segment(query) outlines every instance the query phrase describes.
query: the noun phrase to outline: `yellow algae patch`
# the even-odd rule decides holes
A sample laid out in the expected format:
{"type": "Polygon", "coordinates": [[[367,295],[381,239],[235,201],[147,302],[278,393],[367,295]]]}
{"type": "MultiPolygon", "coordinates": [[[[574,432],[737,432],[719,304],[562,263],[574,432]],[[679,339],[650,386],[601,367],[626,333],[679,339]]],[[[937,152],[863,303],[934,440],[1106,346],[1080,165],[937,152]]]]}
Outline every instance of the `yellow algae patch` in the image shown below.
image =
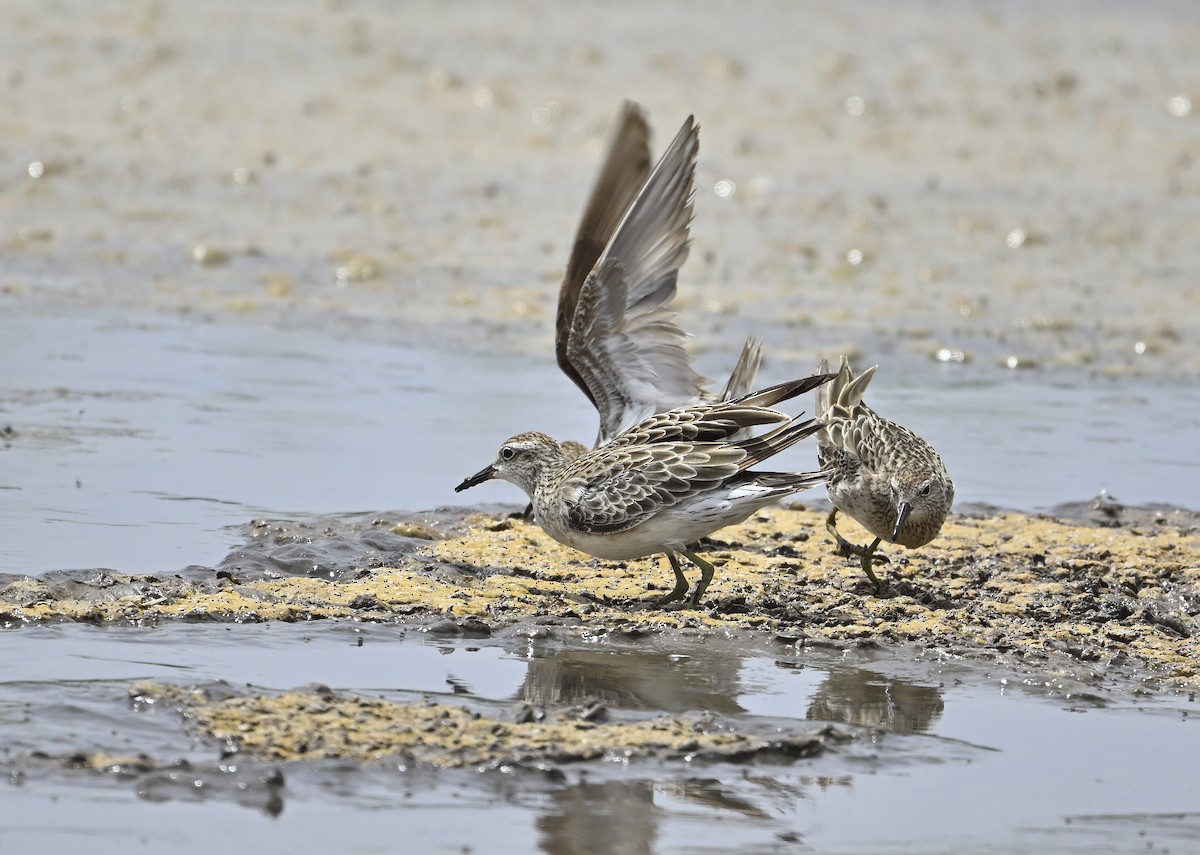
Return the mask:
{"type": "Polygon", "coordinates": [[[322,759],[376,760],[401,755],[421,763],[444,768],[503,762],[549,761],[562,762],[665,754],[731,758],[769,752],[795,757],[816,754],[824,747],[821,735],[814,733],[751,735],[733,731],[706,716],[670,717],[622,723],[586,721],[566,715],[540,721],[504,721],[461,707],[437,703],[400,704],[377,698],[339,694],[322,687],[311,690],[213,700],[200,690],[154,683],[138,683],[129,691],[137,704],[165,702],[177,706],[205,735],[234,744],[242,752],[259,759],[278,761],[322,759]]]}
{"type": "MultiPolygon", "coordinates": [[[[776,507],[719,533],[700,547],[717,569],[701,609],[655,607],[651,600],[668,590],[674,578],[661,556],[623,562],[600,561],[557,543],[533,523],[472,513],[450,535],[424,542],[395,567],[370,570],[338,582],[301,576],[276,579],[194,581],[104,574],[68,580],[18,579],[0,589],[0,621],[13,623],[58,619],[137,623],[168,619],[209,619],[247,621],[337,619],[390,621],[452,617],[479,622],[487,631],[539,618],[573,619],[588,627],[732,629],[836,640],[916,641],[931,645],[1065,653],[1087,661],[1127,661],[1182,683],[1200,685],[1200,539],[1193,528],[1164,524],[1104,528],[1018,514],[951,518],[936,541],[916,551],[884,546],[887,561],[876,568],[890,590],[881,598],[866,584],[857,559],[838,555],[824,527],[824,512],[776,507]]],[[[845,537],[865,543],[868,536],[849,519],[838,521],[845,537]]],[[[693,585],[700,572],[684,563],[693,585]]]]}
{"type": "MultiPolygon", "coordinates": [[[[673,578],[659,557],[627,562],[601,562],[554,542],[537,527],[521,521],[471,517],[466,534],[431,545],[430,554],[440,560],[520,577],[541,614],[574,613],[600,623],[631,620],[643,625],[740,626],[839,640],[869,638],[957,646],[1013,648],[1066,653],[1092,662],[1117,656],[1134,657],[1177,681],[1197,684],[1200,626],[1193,615],[1200,606],[1200,537],[1166,525],[1126,528],[1101,528],[1018,514],[981,518],[952,517],[934,543],[915,551],[884,546],[890,562],[878,569],[891,586],[890,596],[876,597],[865,584],[857,559],[838,556],[825,530],[823,512],[801,509],[770,509],[741,525],[722,530],[700,550],[718,566],[702,611],[648,609],[636,600],[664,592],[673,578]]],[[[846,537],[866,544],[870,537],[850,519],[838,521],[846,537]]],[[[529,599],[489,611],[492,617],[525,612],[529,599]]],[[[699,571],[684,567],[694,581],[699,571]]]]}
{"type": "Polygon", "coordinates": [[[80,753],[67,758],[72,765],[79,768],[87,768],[94,771],[127,776],[134,776],[156,767],[155,761],[146,754],[111,754],[103,751],[95,753],[80,753]]]}
{"type": "Polygon", "coordinates": [[[0,618],[8,622],[61,619],[102,623],[138,623],[174,618],[245,621],[332,619],[371,616],[379,619],[394,606],[446,606],[457,588],[435,581],[426,573],[415,573],[409,570],[387,570],[362,579],[339,582],[303,577],[290,577],[244,583],[191,581],[176,576],[168,579],[105,573],[103,582],[78,581],[68,585],[49,584],[41,580],[21,578],[0,590],[0,618]]]}
{"type": "MultiPolygon", "coordinates": [[[[601,561],[557,542],[534,524],[518,520],[496,520],[477,516],[469,519],[467,533],[429,545],[429,556],[451,564],[471,566],[488,573],[452,611],[456,614],[467,614],[470,600],[485,604],[489,615],[512,618],[547,614],[585,616],[599,620],[614,618],[665,627],[708,625],[717,626],[756,626],[767,622],[767,616],[750,613],[714,616],[703,610],[652,607],[652,600],[669,590],[674,578],[665,558],[659,555],[628,562],[601,561]]],[[[730,574],[716,573],[714,587],[723,580],[730,585],[755,575],[751,567],[729,566],[730,574]]],[[[698,569],[685,569],[693,579],[699,579],[698,569]]],[[[720,550],[709,554],[718,559],[727,552],[720,550]]]]}
{"type": "Polygon", "coordinates": [[[425,540],[437,540],[445,535],[432,526],[415,521],[402,521],[391,527],[390,531],[395,534],[425,540]]]}

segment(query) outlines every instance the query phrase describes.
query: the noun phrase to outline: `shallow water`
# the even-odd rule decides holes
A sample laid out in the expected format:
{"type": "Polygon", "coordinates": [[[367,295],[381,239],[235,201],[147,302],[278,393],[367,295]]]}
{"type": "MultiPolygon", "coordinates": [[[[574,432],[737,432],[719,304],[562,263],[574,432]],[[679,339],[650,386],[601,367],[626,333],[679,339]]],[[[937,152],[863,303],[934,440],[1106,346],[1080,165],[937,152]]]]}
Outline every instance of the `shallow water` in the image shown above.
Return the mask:
{"type": "MultiPolygon", "coordinates": [[[[680,279],[679,305],[705,374],[722,378],[745,333],[764,336],[767,383],[809,372],[822,355],[881,363],[871,402],[934,441],[957,483],[958,504],[1041,510],[1096,497],[1199,508],[1200,337],[1198,20],[1193,2],[815,3],[765,2],[749,10],[663,0],[582,8],[520,0],[500,6],[414,2],[134,4],[108,0],[8,0],[0,19],[0,573],[103,567],[153,573],[221,562],[254,517],[279,517],[310,528],[333,516],[462,504],[451,487],[490,459],[502,437],[529,428],[589,441],[595,416],[550,359],[554,293],[614,109],[627,96],[646,103],[659,147],[689,112],[703,125],[692,255],[680,279]]],[[[835,652],[715,639],[539,645],[513,639],[429,639],[394,627],[177,625],[152,628],[29,627],[3,634],[0,753],[20,767],[0,801],[0,843],[20,850],[361,851],[728,852],[1194,851],[1199,834],[1193,701],[1081,676],[1025,685],[1033,666],[969,664],[915,650],[835,652]],[[681,709],[880,726],[838,751],[785,767],[599,765],[558,784],[524,774],[428,773],[333,763],[287,768],[283,787],[259,766],[230,771],[176,719],[130,711],[127,684],[141,676],[186,683],[219,679],[281,689],[313,681],[396,697],[443,696],[486,705],[591,691],[619,709],[681,709]],[[100,748],[190,759],[194,768],[129,780],[77,772],[20,753],[100,748]]],[[[490,483],[469,494],[471,502],[522,503],[514,487],[490,483]]],[[[782,458],[791,469],[812,465],[801,448],[782,458]]]]}
{"type": "Polygon", "coordinates": [[[390,627],[335,625],[175,625],[149,629],[35,626],[6,636],[6,671],[0,702],[0,752],[16,769],[6,795],[5,842],[52,852],[99,838],[110,849],[170,841],[182,851],[204,853],[224,844],[270,852],[327,845],[346,852],[393,851],[397,833],[434,851],[492,851],[501,838],[507,851],[588,852],[812,851],[889,853],[916,839],[931,842],[921,851],[1185,851],[1200,830],[1200,806],[1191,780],[1200,756],[1195,699],[1180,695],[1132,697],[1095,674],[1022,677],[1010,663],[970,664],[936,651],[834,650],[722,638],[602,637],[591,643],[514,635],[490,639],[444,638],[390,627]],[[822,755],[789,763],[692,765],[648,760],[561,767],[568,777],[558,784],[521,770],[432,772],[326,762],[284,765],[282,786],[264,786],[272,765],[219,757],[216,745],[198,743],[170,710],[134,710],[125,694],[130,683],[144,679],[196,685],[214,680],[278,691],[317,681],[338,690],[401,700],[431,699],[468,705],[567,704],[598,698],[611,710],[666,712],[707,709],[736,721],[761,717],[781,723],[833,722],[855,736],[822,755]],[[192,765],[124,778],[72,771],[59,763],[19,759],[26,747],[60,754],[98,750],[185,759],[192,765]],[[71,805],[71,821],[62,822],[62,804],[71,805]]]}
{"type": "MultiPolygon", "coordinates": [[[[4,634],[6,668],[0,688],[0,754],[11,771],[4,841],[46,851],[95,844],[114,849],[169,844],[183,852],[252,846],[263,851],[392,851],[399,836],[431,852],[508,850],[554,852],[862,852],[929,851],[1187,851],[1200,832],[1200,806],[1190,779],[1200,757],[1191,695],[1147,693],[1076,663],[1031,667],[1018,661],[963,661],[946,651],[808,648],[720,636],[564,639],[434,637],[410,628],[380,626],[172,624],[153,628],[27,627],[4,634]],[[710,710],[733,721],[834,722],[857,737],[818,757],[789,763],[691,765],[644,761],[567,766],[561,783],[524,770],[435,772],[333,761],[275,766],[221,760],[216,746],[196,740],[176,716],[133,711],[127,689],[142,678],[188,685],[219,681],[271,691],[312,684],[403,701],[430,698],[505,711],[524,701],[559,707],[598,698],[612,710],[648,713],[710,710]],[[125,777],[75,770],[63,758],[94,751],[147,754],[167,767],[125,777]]],[[[497,378],[494,360],[459,350],[345,339],[326,332],[94,313],[90,316],[9,316],[0,321],[10,371],[0,386],[0,421],[14,430],[6,440],[0,507],[6,573],[108,565],[123,571],[163,572],[189,564],[215,564],[242,539],[246,520],[263,515],[320,527],[319,514],[457,503],[451,486],[491,456],[498,438],[532,423],[563,436],[589,437],[593,415],[548,357],[513,356],[497,378]]],[[[1187,504],[1196,463],[1163,453],[1196,432],[1200,393],[1188,385],[1157,389],[1129,379],[1072,387],[1024,373],[986,382],[956,366],[932,365],[880,388],[876,406],[921,429],[940,447],[959,486],[959,501],[1035,510],[1107,489],[1125,500],[1187,504]],[[1136,441],[1148,418],[1163,426],[1159,444],[1136,441]]],[[[515,502],[514,490],[489,484],[475,500],[515,502]]],[[[717,375],[717,356],[704,354],[701,367],[717,375]]]]}
{"type": "MultiPolygon", "coordinates": [[[[426,508],[470,502],[520,502],[518,491],[506,484],[486,484],[466,496],[453,495],[452,486],[490,460],[503,437],[534,427],[564,438],[592,438],[595,413],[549,357],[512,356],[498,374],[494,358],[456,350],[349,340],[321,332],[95,313],[88,317],[0,317],[0,347],[9,370],[0,375],[0,428],[12,428],[0,449],[0,536],[5,543],[0,572],[37,573],[61,568],[110,567],[126,572],[168,572],[190,564],[213,565],[242,539],[237,528],[254,518],[426,508]]],[[[878,376],[871,400],[877,409],[917,429],[939,448],[956,483],[958,506],[987,504],[1033,512],[1107,492],[1128,504],[1161,503],[1194,507],[1200,460],[1191,450],[1200,431],[1200,384],[1150,385],[1146,380],[1104,380],[1078,387],[1024,374],[990,382],[961,367],[930,365],[922,372],[878,376]],[[1153,442],[1142,440],[1154,424],[1153,442]]],[[[766,370],[764,384],[812,369],[775,363],[766,370]]],[[[779,459],[797,469],[816,465],[804,448],[779,459]]],[[[819,490],[800,497],[819,502],[819,490]]]]}

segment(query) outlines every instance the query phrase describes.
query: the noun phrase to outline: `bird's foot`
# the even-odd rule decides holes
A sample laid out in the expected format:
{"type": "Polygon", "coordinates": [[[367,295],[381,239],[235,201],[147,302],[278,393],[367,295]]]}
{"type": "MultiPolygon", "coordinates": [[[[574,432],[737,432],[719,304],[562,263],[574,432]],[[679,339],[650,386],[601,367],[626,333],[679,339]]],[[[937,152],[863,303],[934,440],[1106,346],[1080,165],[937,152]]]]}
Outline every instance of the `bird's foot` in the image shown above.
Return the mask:
{"type": "Polygon", "coordinates": [[[664,595],[652,600],[653,605],[661,607],[676,603],[682,604],[689,587],[685,584],[681,585],[677,584],[671,591],[664,595]]]}
{"type": "Polygon", "coordinates": [[[883,599],[890,598],[897,596],[898,592],[888,580],[880,578],[873,573],[867,578],[859,577],[855,583],[855,587],[867,594],[883,599]]]}
{"type": "Polygon", "coordinates": [[[853,544],[838,535],[837,540],[837,554],[841,557],[845,558],[854,557],[861,557],[864,551],[863,547],[853,544]]]}
{"type": "Polygon", "coordinates": [[[872,566],[878,558],[876,551],[881,541],[877,536],[870,545],[861,551],[861,566],[864,572],[870,580],[875,590],[876,596],[884,596],[886,590],[884,585],[872,570],[872,566]]]}
{"type": "Polygon", "coordinates": [[[660,598],[652,602],[653,607],[658,610],[671,612],[678,611],[690,610],[694,608],[689,598],[681,598],[677,600],[665,601],[665,598],[660,598]]]}
{"type": "Polygon", "coordinates": [[[523,511],[510,513],[507,517],[508,520],[520,520],[524,522],[534,522],[533,504],[529,503],[523,511]]]}

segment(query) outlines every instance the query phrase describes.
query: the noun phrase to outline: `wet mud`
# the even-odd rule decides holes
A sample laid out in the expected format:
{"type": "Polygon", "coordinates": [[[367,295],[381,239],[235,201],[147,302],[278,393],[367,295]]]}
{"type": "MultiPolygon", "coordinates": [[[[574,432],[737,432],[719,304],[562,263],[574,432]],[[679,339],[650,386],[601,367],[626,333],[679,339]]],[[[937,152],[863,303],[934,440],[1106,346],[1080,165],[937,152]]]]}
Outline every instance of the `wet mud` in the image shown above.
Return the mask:
{"type": "Polygon", "coordinates": [[[206,736],[229,743],[229,751],[268,761],[287,761],[303,759],[399,760],[442,768],[510,764],[531,766],[631,758],[668,760],[749,762],[758,759],[793,759],[814,756],[822,751],[826,739],[845,740],[852,737],[831,727],[812,726],[789,733],[776,726],[760,725],[756,735],[741,721],[737,727],[709,713],[618,722],[602,704],[549,712],[541,707],[524,706],[501,718],[446,703],[397,704],[386,700],[337,693],[324,686],[269,696],[230,697],[229,689],[180,688],[161,684],[136,684],[130,691],[135,705],[164,704],[178,709],[206,736]]]}
{"type": "MultiPolygon", "coordinates": [[[[887,590],[877,597],[854,559],[837,555],[824,529],[824,511],[805,507],[771,509],[701,545],[718,567],[714,582],[700,608],[662,608],[652,604],[672,579],[657,559],[604,563],[559,545],[535,526],[503,511],[457,515],[451,512],[399,520],[382,515],[320,519],[309,524],[259,521],[252,525],[250,541],[215,569],[197,568],[173,576],[129,576],[107,571],[5,579],[0,591],[0,613],[7,626],[64,620],[149,626],[169,620],[239,622],[338,620],[417,624],[430,633],[479,638],[519,625],[554,626],[579,636],[612,631],[650,633],[679,628],[769,634],[799,643],[912,642],[959,651],[1035,657],[1062,656],[1118,668],[1180,686],[1200,686],[1200,523],[1192,511],[1155,509],[1131,510],[1100,500],[1074,510],[1088,521],[1007,513],[952,516],[935,542],[920,550],[887,549],[882,570],[887,590]]],[[[853,541],[867,536],[848,521],[843,533],[853,541]]]]}
{"type": "MultiPolygon", "coordinates": [[[[130,788],[145,804],[232,804],[271,817],[305,815],[332,795],[348,815],[380,806],[413,807],[418,793],[468,812],[472,800],[525,811],[533,804],[549,824],[558,816],[578,822],[621,803],[631,812],[662,811],[663,792],[675,792],[684,804],[737,821],[743,834],[757,823],[787,835],[776,814],[814,792],[850,791],[856,771],[962,766],[995,748],[931,735],[945,707],[929,669],[912,665],[912,652],[802,650],[777,639],[720,637],[670,629],[653,635],[616,632],[605,644],[575,641],[560,631],[517,626],[481,640],[417,632],[396,647],[396,627],[323,623],[239,626],[227,642],[218,627],[176,623],[165,628],[112,630],[78,626],[31,643],[54,646],[81,632],[101,662],[129,644],[123,658],[145,662],[205,660],[205,669],[231,678],[182,682],[163,667],[160,677],[92,682],[15,680],[8,691],[39,712],[40,728],[0,716],[0,756],[16,795],[65,786],[130,788]],[[317,684],[282,690],[243,682],[244,646],[249,643],[268,656],[310,659],[295,671],[328,672],[319,662],[333,650],[344,689],[317,684]],[[366,674],[391,673],[390,661],[429,658],[448,667],[442,687],[406,672],[405,689],[362,686],[366,674]],[[806,693],[774,700],[772,683],[827,674],[806,693]],[[208,640],[208,653],[197,655],[201,638],[208,640]]],[[[1076,693],[1087,683],[1095,706],[1109,690],[1090,680],[1058,679],[1054,691],[1076,693]]],[[[935,667],[941,679],[957,679],[969,673],[952,663],[935,667]]],[[[639,839],[653,835],[657,822],[625,831],[639,839]]]]}
{"type": "MultiPolygon", "coordinates": [[[[1153,804],[1183,805],[1179,774],[1153,760],[1173,745],[1186,757],[1196,676],[1197,515],[1185,511],[1096,509],[1103,523],[1011,514],[956,515],[936,542],[919,552],[888,551],[886,596],[874,596],[854,560],[837,556],[823,533],[824,510],[775,509],[705,545],[719,570],[701,609],[648,606],[645,594],[663,591],[669,572],[651,560],[612,565],[567,552],[505,509],[260,521],[247,527],[247,543],[215,568],[197,566],[169,576],[133,576],[101,570],[0,580],[0,606],[13,659],[0,708],[0,762],[18,799],[54,791],[85,807],[117,786],[147,804],[231,805],[295,825],[331,800],[337,816],[356,818],[352,839],[378,837],[379,806],[392,806],[436,838],[486,848],[488,834],[438,826],[439,806],[487,824],[535,816],[539,835],[526,846],[567,852],[610,835],[595,822],[619,808],[629,845],[640,847],[697,817],[730,824],[721,837],[730,846],[766,835],[783,847],[799,842],[810,809],[835,817],[840,803],[889,805],[868,834],[925,835],[900,808],[914,776],[941,800],[970,789],[997,809],[972,811],[969,837],[1007,835],[1012,812],[1038,819],[1025,830],[1051,849],[1086,843],[1093,827],[1116,825],[1120,839],[1187,840],[1200,814],[1124,816],[1125,791],[1064,795],[1079,777],[1156,767],[1153,804]],[[1014,803],[1011,786],[1046,756],[1058,757],[1045,794],[1014,803]],[[1062,813],[1081,817],[1066,838],[1056,822],[1062,813]],[[1095,773],[1077,768],[1084,755],[1095,757],[1095,773]],[[1109,746],[1093,756],[1082,744],[1109,746]]],[[[954,837],[955,821],[937,820],[938,837],[954,837]]]]}

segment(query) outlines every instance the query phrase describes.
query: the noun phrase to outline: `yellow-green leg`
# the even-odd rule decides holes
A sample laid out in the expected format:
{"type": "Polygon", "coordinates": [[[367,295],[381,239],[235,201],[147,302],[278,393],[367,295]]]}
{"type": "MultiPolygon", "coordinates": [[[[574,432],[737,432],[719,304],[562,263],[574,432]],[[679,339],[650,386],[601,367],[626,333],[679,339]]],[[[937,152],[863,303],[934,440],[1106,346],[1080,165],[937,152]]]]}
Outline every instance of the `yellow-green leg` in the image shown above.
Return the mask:
{"type": "Polygon", "coordinates": [[[835,506],[830,512],[826,521],[826,527],[827,531],[836,541],[840,551],[844,555],[857,554],[861,554],[861,548],[856,546],[845,540],[836,527],[836,517],[839,509],[835,506]]]}
{"type": "Polygon", "coordinates": [[[709,562],[698,555],[694,552],[682,549],[681,553],[701,569],[701,579],[690,599],[692,605],[697,606],[701,598],[707,589],[713,577],[714,571],[714,566],[709,562]]]}
{"type": "Polygon", "coordinates": [[[876,550],[882,539],[877,536],[869,547],[864,548],[858,547],[862,568],[871,581],[877,593],[883,592],[883,584],[877,577],[872,570],[873,557],[876,550]]]}
{"type": "Polygon", "coordinates": [[[842,554],[858,556],[863,570],[869,578],[877,593],[882,592],[884,586],[872,570],[874,554],[882,538],[876,537],[869,547],[863,547],[850,543],[837,531],[836,522],[837,508],[834,507],[827,518],[826,523],[827,530],[835,539],[842,554]]]}
{"type": "Polygon", "coordinates": [[[667,552],[666,554],[675,575],[676,583],[672,591],[655,601],[655,605],[663,605],[683,599],[689,587],[687,579],[683,573],[677,557],[672,552],[667,552]]]}

